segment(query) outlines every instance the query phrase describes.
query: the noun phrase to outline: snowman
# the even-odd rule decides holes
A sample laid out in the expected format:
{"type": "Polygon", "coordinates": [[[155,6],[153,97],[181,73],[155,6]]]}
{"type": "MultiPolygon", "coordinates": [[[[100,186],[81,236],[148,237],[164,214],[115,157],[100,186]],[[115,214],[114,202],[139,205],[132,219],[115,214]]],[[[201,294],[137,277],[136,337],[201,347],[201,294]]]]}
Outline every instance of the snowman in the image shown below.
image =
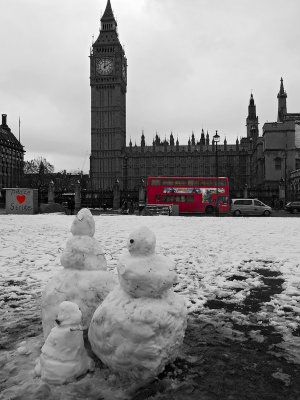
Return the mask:
{"type": "Polygon", "coordinates": [[[94,361],[88,356],[84,347],[83,334],[81,324],[82,314],[77,304],[67,301],[63,301],[59,306],[56,321],[57,326],[52,329],[45,342],[41,350],[41,354],[35,366],[35,372],[36,376],[41,376],[41,379],[51,384],[63,384],[73,381],[78,377],[84,374],[88,371],[94,371],[94,361]]]}
{"type": "Polygon", "coordinates": [[[87,330],[92,316],[95,310],[98,306],[117,283],[116,276],[107,270],[107,265],[103,250],[100,245],[93,236],[95,232],[95,223],[91,212],[87,209],[81,209],[78,213],[73,222],[71,228],[72,237],[66,242],[66,247],[61,256],[61,263],[64,269],[57,273],[46,285],[42,293],[42,321],[45,340],[55,324],[55,317],[58,305],[65,300],[74,302],[80,307],[83,318],[83,329],[87,330]]]}
{"type": "Polygon", "coordinates": [[[128,380],[134,384],[143,384],[157,376],[164,368],[166,364],[173,361],[177,357],[180,345],[182,344],[187,324],[187,310],[184,298],[173,291],[173,284],[177,281],[173,263],[166,257],[155,253],[156,239],[154,233],[146,227],[142,227],[130,235],[127,242],[128,251],[119,259],[118,270],[119,284],[105,299],[95,312],[90,325],[88,336],[93,352],[117,375],[122,379],[128,380]]]}

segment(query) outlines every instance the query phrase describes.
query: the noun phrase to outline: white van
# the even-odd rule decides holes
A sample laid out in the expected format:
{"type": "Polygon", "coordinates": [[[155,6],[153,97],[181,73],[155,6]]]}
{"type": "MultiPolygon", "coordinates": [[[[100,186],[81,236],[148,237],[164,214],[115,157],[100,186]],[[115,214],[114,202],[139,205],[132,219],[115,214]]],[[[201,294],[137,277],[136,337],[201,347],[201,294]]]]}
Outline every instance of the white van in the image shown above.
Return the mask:
{"type": "Polygon", "coordinates": [[[244,199],[232,199],[231,206],[231,212],[234,216],[247,215],[259,215],[270,216],[272,211],[271,207],[263,203],[257,199],[246,199],[242,198],[244,199]]]}

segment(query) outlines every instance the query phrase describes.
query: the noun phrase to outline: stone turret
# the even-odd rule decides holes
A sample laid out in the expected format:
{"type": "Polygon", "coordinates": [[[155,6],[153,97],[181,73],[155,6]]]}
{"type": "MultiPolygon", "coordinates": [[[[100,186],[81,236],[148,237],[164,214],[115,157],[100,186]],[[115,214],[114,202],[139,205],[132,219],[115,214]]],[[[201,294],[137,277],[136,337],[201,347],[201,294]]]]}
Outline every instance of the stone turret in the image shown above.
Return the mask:
{"type": "Polygon", "coordinates": [[[251,139],[256,140],[258,136],[258,118],[256,114],[256,106],[254,100],[252,92],[251,94],[248,109],[248,115],[246,120],[247,134],[247,138],[251,139]]]}
{"type": "Polygon", "coordinates": [[[224,143],[224,151],[227,151],[227,140],[225,136],[224,143]]]}
{"type": "Polygon", "coordinates": [[[203,145],[204,147],[205,143],[205,136],[204,131],[202,128],[200,140],[200,145],[203,145]]]}
{"type": "Polygon", "coordinates": [[[278,111],[277,122],[282,122],[284,121],[284,117],[287,113],[287,108],[286,101],[287,95],[284,89],[283,82],[283,78],[281,77],[280,89],[278,95],[277,94],[278,102],[278,111]]]}
{"type": "Polygon", "coordinates": [[[171,131],[170,138],[170,145],[173,146],[174,146],[174,138],[172,133],[171,131]]]}
{"type": "Polygon", "coordinates": [[[209,135],[207,131],[206,138],[206,143],[204,143],[208,146],[210,142],[209,135]]]}
{"type": "Polygon", "coordinates": [[[144,133],[142,130],[141,141],[141,147],[145,147],[145,138],[144,133]]]}
{"type": "Polygon", "coordinates": [[[194,147],[195,144],[195,137],[194,132],[192,132],[192,136],[191,143],[194,147]]]}

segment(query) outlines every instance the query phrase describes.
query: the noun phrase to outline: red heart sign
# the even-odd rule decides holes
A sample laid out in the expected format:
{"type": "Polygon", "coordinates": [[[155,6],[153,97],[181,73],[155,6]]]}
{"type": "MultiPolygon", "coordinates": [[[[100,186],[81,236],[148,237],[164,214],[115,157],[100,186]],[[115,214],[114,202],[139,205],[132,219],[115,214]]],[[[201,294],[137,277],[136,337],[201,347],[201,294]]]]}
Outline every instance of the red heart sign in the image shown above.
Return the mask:
{"type": "Polygon", "coordinates": [[[20,205],[21,204],[24,203],[25,199],[26,201],[26,196],[24,195],[18,195],[17,194],[16,199],[20,205]]]}

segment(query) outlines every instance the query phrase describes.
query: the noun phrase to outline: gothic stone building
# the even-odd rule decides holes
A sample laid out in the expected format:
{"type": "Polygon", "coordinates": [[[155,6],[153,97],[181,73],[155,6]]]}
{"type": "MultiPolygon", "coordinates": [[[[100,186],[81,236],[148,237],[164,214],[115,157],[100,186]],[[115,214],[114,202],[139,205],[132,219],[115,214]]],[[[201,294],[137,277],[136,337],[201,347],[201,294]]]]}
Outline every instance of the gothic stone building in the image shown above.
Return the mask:
{"type": "Polygon", "coordinates": [[[300,113],[288,113],[286,100],[287,96],[283,83],[283,79],[281,78],[280,88],[277,96],[278,100],[278,107],[277,122],[266,122],[263,127],[263,135],[257,140],[253,150],[252,161],[251,186],[253,193],[262,199],[272,204],[272,201],[279,198],[283,203],[297,197],[293,181],[293,176],[295,175],[295,171],[300,169],[300,113]]]}
{"type": "MultiPolygon", "coordinates": [[[[180,144],[171,133],[169,137],[162,140],[157,134],[151,145],[146,144],[146,138],[142,132],[139,145],[132,145],[131,140],[126,147],[126,118],[127,62],[124,50],[120,43],[117,30],[117,24],[109,0],[101,20],[100,34],[93,44],[90,55],[91,116],[91,145],[90,168],[91,189],[95,192],[111,191],[117,180],[123,192],[137,191],[142,181],[146,181],[148,176],[216,176],[216,145],[213,140],[213,134],[206,133],[192,134],[187,144],[180,144]]],[[[253,194],[258,195],[265,188],[264,165],[266,154],[260,154],[261,148],[264,138],[259,137],[258,122],[254,100],[251,93],[246,122],[247,135],[233,144],[227,144],[226,137],[223,143],[217,145],[218,161],[218,176],[228,176],[230,183],[230,195],[237,197],[242,196],[246,188],[253,189],[253,194]]],[[[281,113],[288,117],[283,106],[281,113]]]]}
{"type": "Polygon", "coordinates": [[[23,172],[23,167],[24,151],[23,147],[11,131],[11,130],[7,124],[7,115],[2,113],[2,123],[0,126],[0,190],[4,188],[9,188],[17,187],[21,184],[21,180],[23,172]]]}

